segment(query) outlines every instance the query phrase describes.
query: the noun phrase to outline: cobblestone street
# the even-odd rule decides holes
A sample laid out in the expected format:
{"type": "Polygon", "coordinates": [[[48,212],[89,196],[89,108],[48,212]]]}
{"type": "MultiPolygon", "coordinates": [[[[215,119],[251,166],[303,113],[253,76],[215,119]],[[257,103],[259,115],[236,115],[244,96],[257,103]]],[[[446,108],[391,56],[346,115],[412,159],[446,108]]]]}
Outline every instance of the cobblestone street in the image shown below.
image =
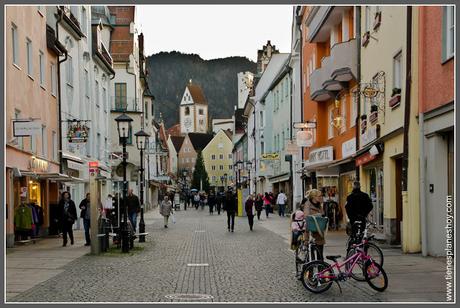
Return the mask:
{"type": "MultiPolygon", "coordinates": [[[[200,294],[204,296],[200,301],[226,302],[307,302],[330,301],[378,301],[397,300],[406,301],[412,298],[402,294],[391,300],[392,285],[403,286],[394,282],[394,277],[389,272],[390,288],[382,294],[372,290],[367,284],[348,281],[342,284],[343,294],[335,284],[328,292],[318,295],[308,292],[294,276],[295,268],[293,254],[288,248],[285,237],[269,230],[284,225],[288,228],[287,218],[272,217],[267,220],[255,223],[255,230],[250,233],[246,217],[236,219],[235,233],[228,233],[226,226],[226,214],[210,216],[206,211],[191,209],[176,212],[177,223],[164,230],[162,217],[154,210],[146,214],[147,230],[149,234],[146,243],[135,243],[145,248],[128,256],[95,256],[85,255],[63,266],[63,272],[8,300],[10,302],[174,302],[196,301],[200,294]],[[170,298],[182,294],[188,294],[188,298],[176,299],[170,298]]],[[[442,300],[442,297],[436,296],[430,300],[442,300]]]]}

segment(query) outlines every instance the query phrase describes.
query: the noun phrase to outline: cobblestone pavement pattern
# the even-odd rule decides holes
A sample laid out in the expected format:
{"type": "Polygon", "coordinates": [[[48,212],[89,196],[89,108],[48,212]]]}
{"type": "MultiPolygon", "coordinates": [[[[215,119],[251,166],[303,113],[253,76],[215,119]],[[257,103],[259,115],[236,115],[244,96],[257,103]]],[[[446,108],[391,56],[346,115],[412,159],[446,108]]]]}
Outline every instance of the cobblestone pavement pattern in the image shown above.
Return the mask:
{"type": "Polygon", "coordinates": [[[226,225],[226,214],[210,216],[208,212],[194,209],[176,212],[177,222],[164,229],[162,219],[155,210],[146,215],[147,231],[150,233],[145,244],[136,242],[135,246],[143,246],[144,250],[129,256],[95,256],[85,255],[64,266],[64,271],[52,278],[12,298],[11,302],[176,302],[198,301],[194,299],[170,299],[167,295],[188,294],[200,294],[213,296],[202,301],[209,302],[281,302],[356,301],[372,302],[388,300],[386,294],[374,291],[365,283],[359,283],[351,280],[342,284],[342,294],[336,284],[326,293],[318,295],[308,292],[294,276],[295,268],[293,254],[288,248],[285,239],[264,227],[262,222],[256,222],[254,231],[250,233],[246,218],[236,218],[235,233],[228,233],[226,225]],[[204,264],[209,266],[186,266],[190,264],[204,264]]]}

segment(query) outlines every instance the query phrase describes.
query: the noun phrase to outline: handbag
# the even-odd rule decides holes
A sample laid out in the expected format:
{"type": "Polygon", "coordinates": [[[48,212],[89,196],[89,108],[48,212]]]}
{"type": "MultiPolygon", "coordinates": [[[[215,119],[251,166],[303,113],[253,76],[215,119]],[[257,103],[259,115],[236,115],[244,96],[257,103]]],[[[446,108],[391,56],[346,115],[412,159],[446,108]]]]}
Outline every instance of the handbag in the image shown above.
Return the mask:
{"type": "Polygon", "coordinates": [[[313,232],[320,233],[321,237],[325,238],[324,237],[324,231],[327,230],[328,223],[328,219],[329,218],[316,215],[311,215],[307,216],[307,227],[308,231],[313,232]]]}
{"type": "Polygon", "coordinates": [[[176,219],[174,214],[171,214],[171,218],[174,225],[176,223],[176,219]]]}

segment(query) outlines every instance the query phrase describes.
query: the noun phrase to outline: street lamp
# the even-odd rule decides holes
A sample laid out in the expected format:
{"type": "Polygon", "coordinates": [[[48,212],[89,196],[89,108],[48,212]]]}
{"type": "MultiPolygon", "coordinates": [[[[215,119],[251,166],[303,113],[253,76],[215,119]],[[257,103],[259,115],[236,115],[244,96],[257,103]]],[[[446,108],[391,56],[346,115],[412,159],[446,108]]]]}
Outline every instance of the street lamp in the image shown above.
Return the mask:
{"type": "Polygon", "coordinates": [[[235,165],[234,165],[237,171],[237,188],[240,188],[241,180],[241,171],[243,168],[243,162],[239,160],[239,161],[236,162],[235,165]]]}
{"type": "Polygon", "coordinates": [[[137,149],[140,151],[140,179],[141,177],[140,184],[140,194],[141,212],[141,216],[139,224],[139,242],[145,242],[145,235],[141,235],[145,233],[144,210],[144,172],[143,155],[143,151],[146,149],[150,135],[142,130],[138,131],[140,132],[135,133],[137,149]]]}
{"type": "Polygon", "coordinates": [[[185,170],[184,169],[182,173],[183,183],[183,195],[185,200],[184,201],[185,207],[184,205],[184,210],[187,210],[187,201],[188,203],[187,197],[188,199],[187,192],[187,171],[185,170]]]}
{"type": "Polygon", "coordinates": [[[250,161],[246,162],[246,168],[248,172],[249,186],[249,194],[251,194],[251,173],[252,163],[253,162],[250,161]]]}
{"type": "Polygon", "coordinates": [[[121,228],[121,232],[122,252],[125,253],[129,252],[129,233],[127,219],[128,217],[126,200],[127,196],[127,186],[126,171],[127,167],[126,154],[126,146],[130,133],[130,123],[134,120],[124,113],[121,115],[114,119],[117,123],[117,128],[119,137],[122,143],[123,149],[123,163],[122,161],[123,169],[123,215],[124,213],[123,223],[121,228]]]}

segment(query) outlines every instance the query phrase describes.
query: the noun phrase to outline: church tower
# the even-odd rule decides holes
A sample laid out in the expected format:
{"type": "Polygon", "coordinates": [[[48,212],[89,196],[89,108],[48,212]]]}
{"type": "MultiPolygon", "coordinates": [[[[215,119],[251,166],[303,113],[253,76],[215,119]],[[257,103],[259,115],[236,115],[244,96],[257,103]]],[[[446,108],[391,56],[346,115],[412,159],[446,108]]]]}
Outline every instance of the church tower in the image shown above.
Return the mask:
{"type": "Polygon", "coordinates": [[[181,101],[180,108],[180,120],[181,134],[186,134],[190,132],[199,133],[207,133],[208,127],[208,105],[202,89],[198,84],[194,84],[191,79],[190,79],[186,87],[181,101]]]}

